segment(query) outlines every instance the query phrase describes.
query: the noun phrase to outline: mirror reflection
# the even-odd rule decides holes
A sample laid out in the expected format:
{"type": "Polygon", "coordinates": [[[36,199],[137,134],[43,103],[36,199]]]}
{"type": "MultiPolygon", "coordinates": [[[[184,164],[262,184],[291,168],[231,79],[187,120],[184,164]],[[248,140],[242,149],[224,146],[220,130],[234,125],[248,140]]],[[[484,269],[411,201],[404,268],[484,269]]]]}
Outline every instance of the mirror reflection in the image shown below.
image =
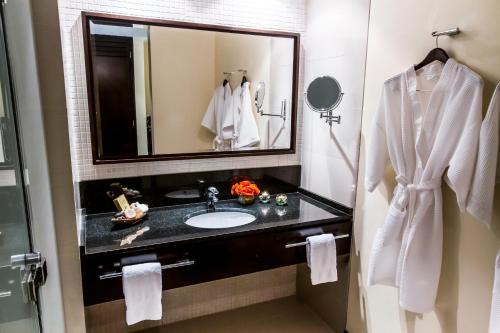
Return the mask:
{"type": "Polygon", "coordinates": [[[281,149],[292,149],[292,116],[285,116],[293,104],[294,52],[296,39],[284,36],[228,32],[140,24],[106,19],[89,19],[89,29],[93,99],[89,103],[93,109],[93,146],[98,158],[112,158],[144,156],[281,149]]]}
{"type": "Polygon", "coordinates": [[[255,103],[257,110],[257,112],[261,112],[263,105],[265,94],[265,83],[263,82],[259,82],[259,83],[256,90],[255,97],[255,103]]]}

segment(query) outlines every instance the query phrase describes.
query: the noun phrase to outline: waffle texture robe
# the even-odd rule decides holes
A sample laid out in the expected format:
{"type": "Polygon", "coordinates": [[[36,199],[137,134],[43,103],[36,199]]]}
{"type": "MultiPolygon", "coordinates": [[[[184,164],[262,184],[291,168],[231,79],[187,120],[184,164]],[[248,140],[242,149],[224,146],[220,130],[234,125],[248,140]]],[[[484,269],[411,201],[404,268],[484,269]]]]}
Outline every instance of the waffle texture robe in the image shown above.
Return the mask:
{"type": "Polygon", "coordinates": [[[482,118],[481,110],[483,82],[478,75],[465,66],[450,58],[438,74],[438,80],[431,92],[428,106],[424,111],[417,95],[417,76],[413,67],[385,82],[379,106],[368,143],[365,184],[368,191],[373,191],[383,177],[386,164],[390,161],[397,175],[397,184],[384,223],[378,228],[370,255],[368,278],[368,285],[380,284],[398,287],[400,292],[400,307],[413,312],[422,313],[433,310],[440,276],[443,240],[442,197],[441,188],[443,175],[456,194],[460,209],[464,210],[471,184],[482,118]]]}

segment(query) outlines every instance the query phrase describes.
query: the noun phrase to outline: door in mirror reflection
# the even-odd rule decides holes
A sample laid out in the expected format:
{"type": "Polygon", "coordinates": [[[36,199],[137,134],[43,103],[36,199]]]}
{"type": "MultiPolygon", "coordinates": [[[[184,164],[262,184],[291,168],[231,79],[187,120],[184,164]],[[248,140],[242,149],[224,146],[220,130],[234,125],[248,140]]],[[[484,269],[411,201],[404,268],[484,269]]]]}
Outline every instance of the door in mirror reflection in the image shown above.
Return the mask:
{"type": "Polygon", "coordinates": [[[243,31],[226,31],[223,27],[172,25],[168,26],[113,18],[88,16],[86,22],[87,64],[89,84],[89,108],[91,113],[92,139],[94,160],[114,160],[161,156],[188,156],[273,150],[293,151],[294,147],[296,83],[298,35],[243,31]],[[266,90],[259,98],[257,90],[264,85],[266,90]],[[258,98],[258,109],[255,101],[256,93],[258,98]]]}

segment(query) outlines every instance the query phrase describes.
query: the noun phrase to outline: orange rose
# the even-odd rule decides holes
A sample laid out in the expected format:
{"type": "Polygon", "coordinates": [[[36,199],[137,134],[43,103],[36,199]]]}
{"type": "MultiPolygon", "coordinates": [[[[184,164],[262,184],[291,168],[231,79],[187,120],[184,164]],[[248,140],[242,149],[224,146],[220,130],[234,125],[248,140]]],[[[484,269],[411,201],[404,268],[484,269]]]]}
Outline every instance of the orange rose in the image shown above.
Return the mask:
{"type": "Polygon", "coordinates": [[[260,190],[256,184],[249,181],[241,181],[243,182],[233,184],[231,188],[231,194],[234,195],[243,195],[247,196],[258,195],[260,194],[260,190]]]}

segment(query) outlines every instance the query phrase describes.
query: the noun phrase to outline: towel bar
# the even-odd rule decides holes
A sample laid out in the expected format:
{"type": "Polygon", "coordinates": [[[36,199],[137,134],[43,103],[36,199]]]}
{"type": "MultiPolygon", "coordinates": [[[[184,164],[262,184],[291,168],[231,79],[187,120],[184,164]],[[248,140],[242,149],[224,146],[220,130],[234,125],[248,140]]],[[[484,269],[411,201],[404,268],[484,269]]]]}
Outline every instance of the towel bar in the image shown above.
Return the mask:
{"type": "MultiPolygon", "coordinates": [[[[287,244],[286,243],[285,248],[290,248],[294,247],[303,246],[307,245],[307,241],[302,242],[287,244]]],[[[349,236],[349,234],[342,234],[344,235],[339,235],[334,237],[335,239],[348,238],[349,236]]]]}
{"type": "MultiPolygon", "coordinates": [[[[183,260],[185,261],[180,261],[175,263],[166,265],[162,265],[161,268],[163,270],[181,267],[193,265],[195,262],[192,260],[183,260]]],[[[116,272],[114,273],[109,273],[102,275],[100,275],[99,279],[102,280],[109,279],[122,276],[122,272],[116,272]]]]}

